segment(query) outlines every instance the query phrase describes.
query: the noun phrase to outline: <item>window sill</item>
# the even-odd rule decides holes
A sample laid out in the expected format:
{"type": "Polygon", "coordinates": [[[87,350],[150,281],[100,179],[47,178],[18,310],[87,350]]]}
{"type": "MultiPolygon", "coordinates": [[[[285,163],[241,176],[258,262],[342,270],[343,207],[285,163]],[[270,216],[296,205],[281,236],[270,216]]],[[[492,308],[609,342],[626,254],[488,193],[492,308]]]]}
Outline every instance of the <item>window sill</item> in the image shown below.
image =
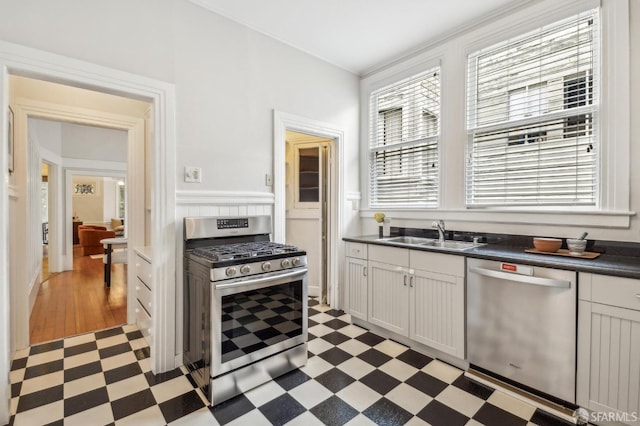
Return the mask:
{"type": "Polygon", "coordinates": [[[387,208],[375,210],[363,210],[359,213],[361,218],[372,218],[375,211],[383,211],[388,217],[407,220],[430,220],[439,219],[463,222],[497,223],[506,224],[531,225],[542,225],[584,227],[614,228],[619,229],[629,228],[632,216],[636,216],[636,212],[626,211],[607,211],[545,210],[493,208],[455,210],[425,209],[392,209],[387,208]]]}

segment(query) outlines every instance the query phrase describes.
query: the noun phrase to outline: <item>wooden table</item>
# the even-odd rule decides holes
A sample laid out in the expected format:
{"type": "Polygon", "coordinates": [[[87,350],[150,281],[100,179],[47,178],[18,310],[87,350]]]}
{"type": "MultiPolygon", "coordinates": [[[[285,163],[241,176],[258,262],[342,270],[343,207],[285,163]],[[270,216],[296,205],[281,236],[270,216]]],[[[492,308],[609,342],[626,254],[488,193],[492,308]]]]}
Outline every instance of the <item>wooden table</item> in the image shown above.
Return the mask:
{"type": "Polygon", "coordinates": [[[100,240],[100,242],[103,246],[105,250],[103,264],[104,262],[104,281],[107,287],[110,287],[111,281],[111,267],[112,263],[127,263],[127,253],[125,249],[125,252],[113,254],[113,249],[118,248],[127,248],[127,238],[121,237],[117,237],[115,238],[109,238],[100,240]]]}

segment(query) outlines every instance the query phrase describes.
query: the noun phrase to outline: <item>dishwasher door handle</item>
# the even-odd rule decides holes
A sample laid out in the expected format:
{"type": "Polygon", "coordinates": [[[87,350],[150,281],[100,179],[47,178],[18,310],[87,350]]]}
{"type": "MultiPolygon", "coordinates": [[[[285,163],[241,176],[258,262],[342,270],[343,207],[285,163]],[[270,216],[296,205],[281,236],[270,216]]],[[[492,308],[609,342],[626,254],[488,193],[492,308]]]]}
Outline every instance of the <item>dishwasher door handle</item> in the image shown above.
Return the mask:
{"type": "Polygon", "coordinates": [[[522,283],[559,288],[571,288],[571,281],[553,279],[522,275],[476,267],[470,267],[469,270],[480,275],[499,279],[512,281],[522,283]]]}

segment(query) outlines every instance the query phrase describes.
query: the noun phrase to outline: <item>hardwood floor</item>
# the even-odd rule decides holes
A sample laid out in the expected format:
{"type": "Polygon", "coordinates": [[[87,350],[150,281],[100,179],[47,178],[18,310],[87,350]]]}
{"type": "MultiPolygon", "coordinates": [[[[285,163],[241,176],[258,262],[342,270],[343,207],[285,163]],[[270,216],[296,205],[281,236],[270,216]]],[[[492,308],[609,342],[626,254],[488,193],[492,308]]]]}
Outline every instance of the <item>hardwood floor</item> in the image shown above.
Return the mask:
{"type": "Polygon", "coordinates": [[[104,285],[103,264],[102,259],[93,259],[89,256],[83,256],[74,249],[74,270],[51,275],[41,285],[30,317],[30,344],[34,344],[124,324],[127,318],[126,299],[126,264],[112,264],[112,279],[110,289],[104,285]]]}

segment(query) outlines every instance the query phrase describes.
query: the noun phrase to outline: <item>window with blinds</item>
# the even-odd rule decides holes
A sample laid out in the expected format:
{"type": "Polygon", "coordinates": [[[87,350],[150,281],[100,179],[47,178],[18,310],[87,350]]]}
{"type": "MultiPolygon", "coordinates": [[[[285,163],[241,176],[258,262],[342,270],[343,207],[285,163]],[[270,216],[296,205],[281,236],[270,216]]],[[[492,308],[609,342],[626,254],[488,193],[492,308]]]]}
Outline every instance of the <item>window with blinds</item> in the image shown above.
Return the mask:
{"type": "Polygon", "coordinates": [[[467,178],[467,205],[471,207],[498,206],[563,206],[594,206],[598,204],[598,171],[599,147],[597,121],[598,111],[599,36],[597,10],[592,10],[476,52],[468,57],[467,128],[469,137],[466,168],[467,178]]]}
{"type": "Polygon", "coordinates": [[[436,67],[426,72],[378,90],[371,94],[370,177],[370,206],[375,207],[402,207],[437,206],[439,170],[438,147],[440,128],[440,68],[436,67]]]}

